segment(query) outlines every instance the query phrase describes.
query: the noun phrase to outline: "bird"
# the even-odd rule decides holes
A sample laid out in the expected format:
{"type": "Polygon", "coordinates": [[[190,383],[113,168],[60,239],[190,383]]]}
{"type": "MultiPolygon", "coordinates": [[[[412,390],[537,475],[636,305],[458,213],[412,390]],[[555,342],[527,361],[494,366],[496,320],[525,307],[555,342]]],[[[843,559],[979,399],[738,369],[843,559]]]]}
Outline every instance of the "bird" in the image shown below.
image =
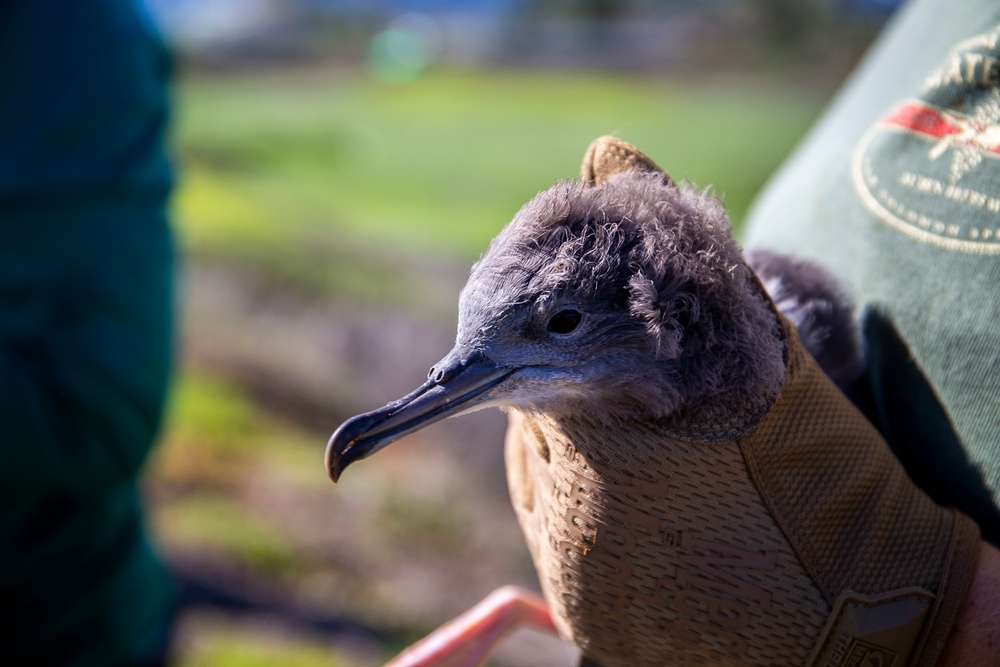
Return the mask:
{"type": "Polygon", "coordinates": [[[755,254],[759,276],[737,243],[723,203],[709,191],[675,181],[643,152],[614,136],[597,138],[586,151],[579,179],[558,182],[526,203],[477,260],[460,295],[456,345],[408,396],[343,422],[328,442],[325,464],[335,482],[347,466],[436,421],[493,405],[509,413],[504,460],[511,500],[536,569],[544,601],[518,589],[504,588],[394,662],[399,665],[470,665],[484,657],[497,633],[522,622],[555,632],[581,650],[583,664],[610,667],[669,665],[834,665],[850,650],[855,664],[932,664],[969,580],[978,532],[969,519],[936,505],[910,482],[881,437],[827,376],[847,383],[863,369],[863,353],[842,295],[818,266],[766,253],[755,254]]]}

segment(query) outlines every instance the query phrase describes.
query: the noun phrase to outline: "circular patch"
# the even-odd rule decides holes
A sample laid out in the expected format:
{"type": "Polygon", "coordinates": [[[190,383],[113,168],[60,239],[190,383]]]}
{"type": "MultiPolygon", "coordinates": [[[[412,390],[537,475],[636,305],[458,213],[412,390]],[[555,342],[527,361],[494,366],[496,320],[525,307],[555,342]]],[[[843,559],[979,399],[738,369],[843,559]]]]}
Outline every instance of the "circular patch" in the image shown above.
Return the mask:
{"type": "Polygon", "coordinates": [[[1000,29],[962,42],[954,48],[944,65],[927,79],[921,98],[904,101],[888,112],[865,136],[855,150],[852,169],[853,184],[866,208],[883,222],[917,240],[958,252],[1000,254],[1000,56],[997,51],[1000,29]]]}

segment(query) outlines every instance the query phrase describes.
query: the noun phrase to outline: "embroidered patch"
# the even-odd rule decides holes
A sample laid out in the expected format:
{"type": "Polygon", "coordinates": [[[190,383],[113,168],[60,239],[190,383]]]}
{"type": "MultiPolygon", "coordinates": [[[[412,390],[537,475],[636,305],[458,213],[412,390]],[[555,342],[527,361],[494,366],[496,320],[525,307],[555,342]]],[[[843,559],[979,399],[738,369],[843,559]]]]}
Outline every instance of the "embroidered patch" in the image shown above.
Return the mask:
{"type": "Polygon", "coordinates": [[[853,183],[866,209],[891,227],[925,243],[960,252],[1000,254],[1000,25],[991,31],[957,43],[942,66],[928,77],[919,98],[903,101],[884,115],[857,145],[852,164],[853,183]]]}

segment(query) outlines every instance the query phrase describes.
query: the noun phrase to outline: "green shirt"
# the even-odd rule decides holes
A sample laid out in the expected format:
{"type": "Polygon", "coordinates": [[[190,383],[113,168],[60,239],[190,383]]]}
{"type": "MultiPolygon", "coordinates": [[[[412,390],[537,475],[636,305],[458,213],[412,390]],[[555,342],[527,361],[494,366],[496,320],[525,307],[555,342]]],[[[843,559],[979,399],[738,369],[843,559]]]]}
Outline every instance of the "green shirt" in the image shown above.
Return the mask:
{"type": "Polygon", "coordinates": [[[744,238],[747,248],[761,247],[817,261],[831,270],[856,301],[869,361],[867,375],[848,391],[886,437],[916,482],[942,504],[957,506],[979,522],[986,540],[1000,542],[1000,239],[1000,4],[988,1],[915,0],[895,18],[809,136],[771,182],[751,212],[744,238]]]}
{"type": "Polygon", "coordinates": [[[159,429],[172,348],[172,243],[164,212],[172,175],[163,148],[167,102],[168,62],[163,48],[130,0],[22,0],[0,4],[0,299],[0,615],[0,645],[4,664],[116,665],[130,659],[165,626],[171,603],[171,583],[145,540],[135,478],[159,429]]]}

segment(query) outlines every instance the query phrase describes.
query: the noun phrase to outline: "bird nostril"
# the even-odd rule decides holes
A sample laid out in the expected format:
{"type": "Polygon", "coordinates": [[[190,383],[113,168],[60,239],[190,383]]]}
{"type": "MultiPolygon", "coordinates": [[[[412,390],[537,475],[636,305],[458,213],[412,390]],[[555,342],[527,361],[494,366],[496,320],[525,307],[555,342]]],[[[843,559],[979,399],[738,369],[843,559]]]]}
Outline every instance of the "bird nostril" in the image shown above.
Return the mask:
{"type": "Polygon", "coordinates": [[[438,384],[447,383],[457,376],[486,359],[482,353],[477,351],[456,350],[430,368],[427,376],[429,381],[438,384]]]}

